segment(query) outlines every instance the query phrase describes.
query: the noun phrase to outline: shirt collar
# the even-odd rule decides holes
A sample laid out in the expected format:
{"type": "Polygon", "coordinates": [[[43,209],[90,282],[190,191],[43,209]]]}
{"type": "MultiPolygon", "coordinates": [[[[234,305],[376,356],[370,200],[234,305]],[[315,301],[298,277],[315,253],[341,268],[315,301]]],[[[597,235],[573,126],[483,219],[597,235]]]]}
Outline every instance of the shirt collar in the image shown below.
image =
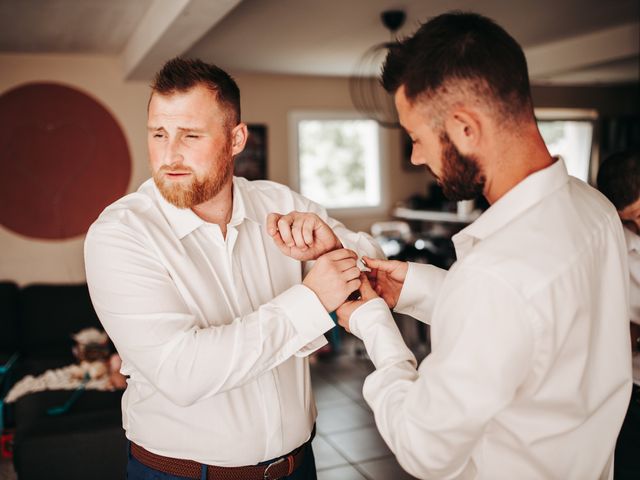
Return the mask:
{"type": "Polygon", "coordinates": [[[519,217],[527,210],[564,185],[570,180],[563,159],[557,159],[553,164],[528,176],[505,194],[485,211],[478,219],[452,237],[459,258],[465,253],[476,243],[486,238],[519,217]]]}
{"type": "MultiPolygon", "coordinates": [[[[162,195],[152,179],[150,179],[152,186],[155,198],[161,210],[168,221],[177,237],[181,239],[188,235],[207,222],[206,222],[198,216],[190,209],[181,209],[168,202],[162,195]]],[[[228,225],[234,227],[238,226],[246,219],[259,223],[253,207],[247,197],[247,193],[237,177],[233,177],[233,198],[232,215],[228,225]]]]}

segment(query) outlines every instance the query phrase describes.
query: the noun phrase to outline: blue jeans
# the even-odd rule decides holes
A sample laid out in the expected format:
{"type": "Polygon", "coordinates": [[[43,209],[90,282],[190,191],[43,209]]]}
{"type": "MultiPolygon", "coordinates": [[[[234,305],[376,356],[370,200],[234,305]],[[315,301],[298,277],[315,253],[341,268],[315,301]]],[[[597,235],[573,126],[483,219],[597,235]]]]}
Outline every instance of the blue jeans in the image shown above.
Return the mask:
{"type": "MultiPolygon", "coordinates": [[[[129,450],[127,470],[127,480],[186,480],[185,477],[176,476],[155,470],[141,463],[136,459],[132,457],[129,450]]],[[[311,443],[309,441],[305,446],[305,453],[301,465],[290,475],[282,478],[282,480],[317,480],[315,461],[311,443]]],[[[272,462],[263,462],[267,464],[272,462]]],[[[203,479],[206,480],[206,475],[203,479]]]]}

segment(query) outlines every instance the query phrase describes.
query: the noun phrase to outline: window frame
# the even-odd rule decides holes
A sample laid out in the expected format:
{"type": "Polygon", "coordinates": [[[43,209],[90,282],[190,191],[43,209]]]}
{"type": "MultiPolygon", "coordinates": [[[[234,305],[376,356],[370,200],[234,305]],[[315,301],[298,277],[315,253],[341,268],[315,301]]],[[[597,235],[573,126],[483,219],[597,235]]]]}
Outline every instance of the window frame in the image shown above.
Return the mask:
{"type": "Polygon", "coordinates": [[[574,108],[554,108],[542,107],[534,109],[534,114],[536,121],[586,121],[592,123],[592,138],[587,180],[590,185],[595,186],[599,164],[599,116],[598,111],[594,109],[574,108]]]}
{"type": "MultiPolygon", "coordinates": [[[[348,110],[295,110],[288,113],[289,149],[289,176],[291,188],[302,194],[300,190],[301,182],[300,176],[299,137],[299,125],[301,121],[316,120],[320,121],[343,120],[360,120],[375,121],[357,112],[348,110]]],[[[388,174],[389,155],[388,148],[389,141],[387,129],[376,123],[378,135],[378,157],[379,161],[378,170],[380,194],[379,204],[374,206],[348,207],[329,207],[322,205],[331,216],[348,217],[371,215],[387,214],[389,209],[388,174]]]]}

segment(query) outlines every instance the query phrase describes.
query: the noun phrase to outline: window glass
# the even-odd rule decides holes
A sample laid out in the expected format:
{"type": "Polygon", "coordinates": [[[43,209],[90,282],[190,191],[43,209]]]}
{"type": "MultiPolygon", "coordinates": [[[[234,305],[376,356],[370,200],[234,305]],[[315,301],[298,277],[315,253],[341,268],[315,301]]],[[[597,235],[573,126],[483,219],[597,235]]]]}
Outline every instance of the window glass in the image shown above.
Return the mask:
{"type": "Polygon", "coordinates": [[[309,118],[297,121],[299,189],[301,194],[328,208],[374,207],[381,205],[379,134],[379,127],[375,121],[364,119],[317,119],[309,118]]]}
{"type": "Polygon", "coordinates": [[[553,121],[539,121],[538,124],[545,143],[551,154],[561,156],[564,160],[569,174],[578,178],[584,181],[588,181],[592,142],[593,124],[589,121],[571,121],[555,120],[553,121]]]}

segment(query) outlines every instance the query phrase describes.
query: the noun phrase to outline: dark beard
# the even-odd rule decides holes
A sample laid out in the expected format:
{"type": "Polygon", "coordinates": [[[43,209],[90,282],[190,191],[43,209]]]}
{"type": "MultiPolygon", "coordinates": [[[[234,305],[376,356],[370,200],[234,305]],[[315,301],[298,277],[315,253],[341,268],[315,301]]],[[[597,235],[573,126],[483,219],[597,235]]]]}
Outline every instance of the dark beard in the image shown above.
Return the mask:
{"type": "Polygon", "coordinates": [[[439,182],[443,190],[444,195],[449,199],[455,201],[469,200],[474,199],[483,194],[486,180],[476,157],[462,155],[450,139],[447,132],[440,133],[440,141],[442,148],[442,174],[439,182]]]}

